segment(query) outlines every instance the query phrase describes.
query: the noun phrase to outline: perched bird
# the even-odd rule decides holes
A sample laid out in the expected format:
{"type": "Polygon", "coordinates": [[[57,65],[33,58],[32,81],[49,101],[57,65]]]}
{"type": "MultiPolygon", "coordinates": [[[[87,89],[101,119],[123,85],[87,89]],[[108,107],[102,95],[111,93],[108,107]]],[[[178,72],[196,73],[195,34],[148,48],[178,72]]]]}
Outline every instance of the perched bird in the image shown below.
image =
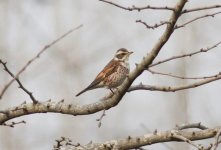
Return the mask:
{"type": "Polygon", "coordinates": [[[87,87],[76,95],[77,96],[89,90],[100,88],[104,87],[111,90],[113,93],[112,89],[116,88],[121,85],[128,75],[130,69],[128,61],[129,59],[130,54],[134,53],[132,52],[130,52],[124,48],[118,49],[114,57],[104,68],[96,77],[92,83],[87,87]]]}

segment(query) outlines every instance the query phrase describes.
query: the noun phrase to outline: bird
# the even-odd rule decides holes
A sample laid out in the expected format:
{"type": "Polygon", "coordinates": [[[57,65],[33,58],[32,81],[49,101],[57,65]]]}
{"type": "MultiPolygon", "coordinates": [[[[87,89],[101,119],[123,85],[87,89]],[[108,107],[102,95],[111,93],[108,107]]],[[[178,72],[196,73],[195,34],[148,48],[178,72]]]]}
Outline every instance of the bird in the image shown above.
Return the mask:
{"type": "Polygon", "coordinates": [[[77,94],[76,93],[76,97],[87,91],[92,90],[98,88],[105,88],[110,89],[112,93],[114,93],[112,89],[114,89],[121,85],[124,81],[128,75],[130,70],[129,61],[129,56],[134,52],[129,52],[128,50],[124,48],[121,48],[116,51],[116,52],[113,59],[107,64],[104,68],[96,77],[91,84],[77,94]]]}

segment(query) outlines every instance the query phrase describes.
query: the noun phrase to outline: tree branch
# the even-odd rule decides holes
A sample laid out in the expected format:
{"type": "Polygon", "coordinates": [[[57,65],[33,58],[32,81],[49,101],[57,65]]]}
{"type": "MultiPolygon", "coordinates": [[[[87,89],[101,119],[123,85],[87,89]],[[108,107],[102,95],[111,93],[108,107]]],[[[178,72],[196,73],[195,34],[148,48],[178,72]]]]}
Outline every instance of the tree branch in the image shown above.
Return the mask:
{"type": "MultiPolygon", "coordinates": [[[[180,25],[176,25],[174,28],[174,30],[177,29],[184,27],[189,24],[200,19],[202,19],[208,17],[214,17],[219,14],[221,13],[220,11],[215,13],[203,15],[190,20],[191,21],[187,21],[187,22],[180,25]]],[[[136,20],[136,23],[140,23],[144,25],[146,28],[151,29],[155,29],[164,25],[169,24],[171,23],[167,21],[161,21],[161,22],[157,24],[157,23],[153,25],[149,25],[145,22],[141,20],[136,20]]]]}
{"type": "Polygon", "coordinates": [[[173,29],[187,0],[180,0],[175,7],[175,11],[171,14],[170,20],[171,24],[168,24],[163,34],[153,48],[149,54],[145,57],[143,59],[129,75],[126,81],[120,86],[115,94],[106,100],[105,101],[101,101],[86,105],[81,106],[79,105],[75,105],[65,104],[62,102],[53,103],[51,102],[45,102],[41,103],[39,102],[36,104],[26,104],[11,108],[4,111],[7,114],[0,114],[0,124],[2,124],[6,121],[10,120],[10,119],[18,117],[35,113],[43,113],[50,112],[67,114],[76,115],[83,115],[95,113],[102,110],[106,110],[117,105],[125,94],[135,79],[151,64],[158,54],[163,46],[168,41],[170,37],[173,32],[173,29]]]}
{"type": "MultiPolygon", "coordinates": [[[[92,104],[84,105],[83,106],[79,105],[65,104],[64,101],[56,102],[47,101],[49,102],[38,102],[37,104],[31,103],[24,103],[18,106],[7,109],[1,112],[5,112],[1,114],[0,115],[0,124],[2,124],[7,121],[14,118],[26,115],[28,115],[36,113],[45,113],[49,112],[67,114],[76,116],[77,115],[82,115],[91,114],[99,111],[102,110],[111,108],[112,105],[113,107],[113,99],[107,99],[109,100],[100,101],[92,104]]],[[[220,79],[221,79],[221,75],[217,75],[217,77],[206,79],[202,81],[193,83],[188,85],[173,87],[162,87],[152,86],[140,84],[141,85],[132,86],[128,89],[128,93],[129,92],[136,90],[150,90],[155,91],[174,92],[180,90],[192,88],[220,79]]]]}
{"type": "Polygon", "coordinates": [[[195,144],[190,140],[182,135],[179,131],[175,130],[171,130],[171,137],[185,142],[193,146],[199,150],[202,149],[197,145],[195,144]]]}
{"type": "Polygon", "coordinates": [[[190,53],[179,55],[170,57],[166,59],[153,63],[149,65],[149,69],[150,68],[157,65],[167,62],[173,60],[186,57],[190,57],[199,53],[202,53],[207,52],[215,48],[219,45],[221,44],[221,41],[219,41],[219,42],[207,48],[202,48],[198,51],[190,53]]]}
{"type": "MultiPolygon", "coordinates": [[[[146,134],[142,136],[134,137],[128,136],[128,138],[116,140],[112,140],[101,143],[92,143],[92,142],[86,145],[82,146],[78,146],[74,145],[75,146],[70,147],[69,146],[70,150],[80,149],[84,148],[90,150],[95,149],[99,150],[118,149],[133,149],[141,147],[158,143],[169,142],[175,141],[182,142],[184,141],[189,143],[193,145],[198,148],[200,147],[196,145],[191,141],[201,140],[210,138],[215,137],[217,133],[221,128],[220,126],[214,128],[197,131],[177,131],[173,129],[171,130],[155,133],[150,134],[146,134]],[[174,131],[178,132],[180,134],[174,134],[174,131]]],[[[61,148],[66,148],[65,143],[63,147],[61,145],[61,148]]]]}
{"type": "Polygon", "coordinates": [[[153,25],[149,25],[145,22],[141,20],[136,20],[136,23],[142,23],[146,28],[150,29],[154,29],[167,24],[170,24],[170,22],[166,21],[162,21],[158,24],[153,25]]]}
{"type": "Polygon", "coordinates": [[[131,86],[128,90],[128,92],[134,91],[137,90],[144,90],[157,91],[170,92],[174,92],[186,89],[194,88],[200,86],[201,86],[208,83],[221,79],[221,74],[216,74],[218,75],[207,79],[205,79],[201,81],[185,85],[175,86],[174,87],[170,86],[159,86],[143,85],[142,83],[138,85],[131,86]]]}
{"type": "Polygon", "coordinates": [[[182,14],[186,13],[190,13],[191,12],[204,10],[209,9],[220,8],[221,6],[221,5],[212,5],[214,6],[209,6],[196,8],[190,9],[184,9],[182,12],[182,14]]]}
{"type": "Polygon", "coordinates": [[[15,122],[8,123],[4,123],[1,125],[13,128],[15,125],[22,124],[26,124],[26,121],[22,120],[23,121],[15,122]]]}
{"type": "Polygon", "coordinates": [[[20,88],[26,93],[27,93],[33,102],[33,103],[37,103],[38,102],[34,96],[33,96],[32,92],[31,92],[25,88],[18,78],[19,77],[15,77],[13,73],[9,70],[6,64],[6,62],[4,62],[1,60],[0,59],[0,64],[2,64],[4,68],[5,71],[15,80],[16,80],[19,85],[20,88]]]}
{"type": "Polygon", "coordinates": [[[195,80],[200,79],[205,79],[209,78],[216,77],[220,74],[221,74],[221,73],[215,75],[200,77],[186,77],[174,75],[170,73],[165,73],[154,71],[150,69],[148,69],[146,70],[153,74],[164,75],[162,76],[167,76],[180,79],[191,79],[195,80]]]}
{"type": "Polygon", "coordinates": [[[132,7],[125,7],[113,2],[105,0],[98,0],[104,2],[117,7],[125,10],[132,11],[136,10],[139,11],[147,9],[160,10],[167,10],[174,11],[176,10],[172,7],[165,6],[161,7],[152,6],[148,5],[143,7],[138,7],[133,5],[132,7]]]}
{"type": "Polygon", "coordinates": [[[178,29],[184,27],[189,24],[200,19],[202,19],[208,17],[215,17],[215,15],[217,15],[221,13],[221,11],[218,12],[210,14],[208,14],[201,16],[195,18],[181,25],[176,25],[174,29],[178,29]]]}
{"type": "Polygon", "coordinates": [[[98,119],[95,120],[98,121],[98,127],[100,128],[102,123],[102,119],[103,119],[105,115],[106,117],[106,112],[105,114],[106,110],[103,110],[102,114],[101,115],[98,119]]]}
{"type": "Polygon", "coordinates": [[[212,150],[216,150],[218,146],[219,142],[219,138],[221,135],[221,128],[217,133],[215,137],[215,140],[211,149],[212,150]]]}
{"type": "Polygon", "coordinates": [[[58,42],[68,35],[74,31],[75,31],[82,27],[84,25],[80,25],[70,30],[55,40],[53,41],[49,44],[45,46],[44,47],[44,48],[39,51],[36,56],[35,56],[30,60],[22,67],[11,81],[6,84],[0,93],[0,99],[2,98],[5,92],[12,83],[17,79],[18,79],[20,74],[25,71],[27,67],[31,64],[38,58],[39,58],[42,53],[58,42]]]}
{"type": "Polygon", "coordinates": [[[61,148],[65,146],[66,148],[64,149],[69,149],[71,145],[71,147],[77,147],[81,145],[77,144],[77,145],[72,144],[72,140],[68,139],[70,138],[61,137],[61,139],[56,140],[56,145],[54,145],[54,150],[58,150],[63,149],[61,148]]]}
{"type": "Polygon", "coordinates": [[[177,130],[181,130],[193,128],[197,128],[203,130],[207,129],[209,128],[201,124],[201,122],[198,123],[190,123],[178,125],[176,125],[175,129],[177,130]]]}

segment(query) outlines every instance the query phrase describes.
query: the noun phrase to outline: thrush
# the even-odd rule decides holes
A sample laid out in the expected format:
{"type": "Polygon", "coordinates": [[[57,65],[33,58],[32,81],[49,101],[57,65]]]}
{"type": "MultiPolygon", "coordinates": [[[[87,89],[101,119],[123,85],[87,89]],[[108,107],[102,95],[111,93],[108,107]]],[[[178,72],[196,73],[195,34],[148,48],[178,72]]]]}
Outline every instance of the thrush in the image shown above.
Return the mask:
{"type": "Polygon", "coordinates": [[[95,89],[98,88],[105,88],[110,89],[113,93],[113,90],[122,84],[128,75],[130,70],[129,62],[129,56],[134,52],[130,52],[124,48],[120,48],[122,49],[117,50],[114,57],[104,68],[96,77],[92,83],[76,95],[77,96],[89,90],[95,89]]]}

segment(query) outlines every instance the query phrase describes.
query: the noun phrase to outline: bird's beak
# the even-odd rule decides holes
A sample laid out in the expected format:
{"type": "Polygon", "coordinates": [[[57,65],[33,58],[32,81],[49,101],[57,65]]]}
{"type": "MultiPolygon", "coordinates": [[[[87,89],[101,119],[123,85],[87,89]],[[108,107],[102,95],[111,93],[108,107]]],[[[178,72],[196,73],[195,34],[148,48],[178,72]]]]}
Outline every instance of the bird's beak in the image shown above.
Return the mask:
{"type": "Polygon", "coordinates": [[[130,56],[133,52],[132,51],[128,53],[130,56]]]}

